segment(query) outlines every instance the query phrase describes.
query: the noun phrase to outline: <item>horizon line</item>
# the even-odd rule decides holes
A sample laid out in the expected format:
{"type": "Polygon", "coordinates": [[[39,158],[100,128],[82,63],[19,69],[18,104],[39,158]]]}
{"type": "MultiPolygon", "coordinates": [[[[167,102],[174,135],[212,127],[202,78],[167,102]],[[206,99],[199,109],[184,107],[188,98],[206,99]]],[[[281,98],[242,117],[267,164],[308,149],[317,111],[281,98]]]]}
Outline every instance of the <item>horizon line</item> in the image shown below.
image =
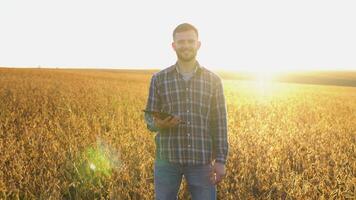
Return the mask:
{"type": "MultiPolygon", "coordinates": [[[[90,66],[83,67],[79,66],[75,66],[77,67],[71,66],[58,67],[52,66],[2,66],[0,64],[0,69],[2,68],[6,68],[11,69],[9,68],[18,69],[75,69],[80,70],[80,69],[84,70],[88,69],[105,70],[162,70],[166,68],[154,68],[134,67],[102,67],[94,66],[96,67],[90,66]]],[[[283,70],[279,72],[281,73],[296,72],[346,72],[344,71],[352,72],[356,72],[356,69],[291,69],[283,70]]],[[[228,72],[242,72],[255,73],[259,71],[254,71],[243,69],[226,69],[206,68],[213,71],[228,72]]],[[[260,70],[264,72],[266,71],[262,70],[260,70]]]]}

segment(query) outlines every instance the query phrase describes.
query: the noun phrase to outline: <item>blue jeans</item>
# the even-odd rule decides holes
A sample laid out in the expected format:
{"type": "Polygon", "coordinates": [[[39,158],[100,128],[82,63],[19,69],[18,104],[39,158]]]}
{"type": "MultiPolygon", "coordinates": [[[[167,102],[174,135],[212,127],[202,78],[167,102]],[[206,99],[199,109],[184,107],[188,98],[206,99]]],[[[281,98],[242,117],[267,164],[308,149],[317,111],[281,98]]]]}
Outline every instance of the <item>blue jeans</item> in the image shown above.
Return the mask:
{"type": "Polygon", "coordinates": [[[192,197],[192,200],[216,200],[216,186],[210,182],[210,173],[212,169],[212,164],[190,166],[178,164],[169,163],[168,161],[160,160],[156,159],[154,165],[154,178],[155,192],[156,200],[174,200],[178,199],[178,193],[182,179],[183,174],[187,182],[189,191],[192,197]]]}

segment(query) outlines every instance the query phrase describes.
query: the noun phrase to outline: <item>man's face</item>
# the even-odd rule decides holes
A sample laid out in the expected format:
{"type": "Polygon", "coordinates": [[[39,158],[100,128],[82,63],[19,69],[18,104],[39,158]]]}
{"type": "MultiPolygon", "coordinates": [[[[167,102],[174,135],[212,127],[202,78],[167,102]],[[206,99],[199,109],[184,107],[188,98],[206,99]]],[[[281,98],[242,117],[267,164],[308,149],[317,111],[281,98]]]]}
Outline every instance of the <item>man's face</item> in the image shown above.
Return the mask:
{"type": "Polygon", "coordinates": [[[196,34],[193,30],[189,30],[189,31],[175,33],[174,40],[172,44],[173,49],[175,50],[178,58],[179,59],[187,62],[192,60],[195,59],[197,52],[200,47],[201,44],[196,34]]]}

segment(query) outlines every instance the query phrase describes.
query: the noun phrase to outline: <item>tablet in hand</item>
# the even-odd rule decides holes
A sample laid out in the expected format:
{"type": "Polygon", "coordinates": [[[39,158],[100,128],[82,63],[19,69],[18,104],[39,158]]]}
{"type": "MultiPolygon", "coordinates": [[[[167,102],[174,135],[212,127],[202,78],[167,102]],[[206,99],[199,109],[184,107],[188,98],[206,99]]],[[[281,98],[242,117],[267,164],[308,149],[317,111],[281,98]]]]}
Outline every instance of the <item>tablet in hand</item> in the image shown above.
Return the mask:
{"type": "MultiPolygon", "coordinates": [[[[158,117],[159,119],[163,120],[167,118],[168,117],[174,118],[173,117],[175,116],[173,115],[168,113],[156,111],[152,111],[144,110],[142,111],[149,114],[151,114],[158,117]]],[[[185,122],[181,120],[180,121],[181,124],[185,124],[185,122]]]]}
{"type": "Polygon", "coordinates": [[[174,116],[168,113],[163,112],[153,111],[143,110],[143,112],[150,114],[151,114],[158,117],[159,119],[163,120],[167,118],[168,117],[174,117],[174,116]]]}

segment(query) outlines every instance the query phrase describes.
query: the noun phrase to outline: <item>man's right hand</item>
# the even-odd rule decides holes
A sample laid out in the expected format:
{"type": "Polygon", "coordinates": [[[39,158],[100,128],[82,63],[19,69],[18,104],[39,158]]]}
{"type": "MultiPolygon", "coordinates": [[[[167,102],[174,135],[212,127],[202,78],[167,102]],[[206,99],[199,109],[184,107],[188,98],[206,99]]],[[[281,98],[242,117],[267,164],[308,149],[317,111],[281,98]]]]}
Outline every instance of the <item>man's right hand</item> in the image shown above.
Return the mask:
{"type": "Polygon", "coordinates": [[[167,117],[164,119],[159,119],[157,116],[153,115],[154,123],[156,127],[160,129],[164,129],[174,127],[178,125],[181,121],[179,117],[175,116],[173,117],[169,116],[171,117],[167,117]]]}

